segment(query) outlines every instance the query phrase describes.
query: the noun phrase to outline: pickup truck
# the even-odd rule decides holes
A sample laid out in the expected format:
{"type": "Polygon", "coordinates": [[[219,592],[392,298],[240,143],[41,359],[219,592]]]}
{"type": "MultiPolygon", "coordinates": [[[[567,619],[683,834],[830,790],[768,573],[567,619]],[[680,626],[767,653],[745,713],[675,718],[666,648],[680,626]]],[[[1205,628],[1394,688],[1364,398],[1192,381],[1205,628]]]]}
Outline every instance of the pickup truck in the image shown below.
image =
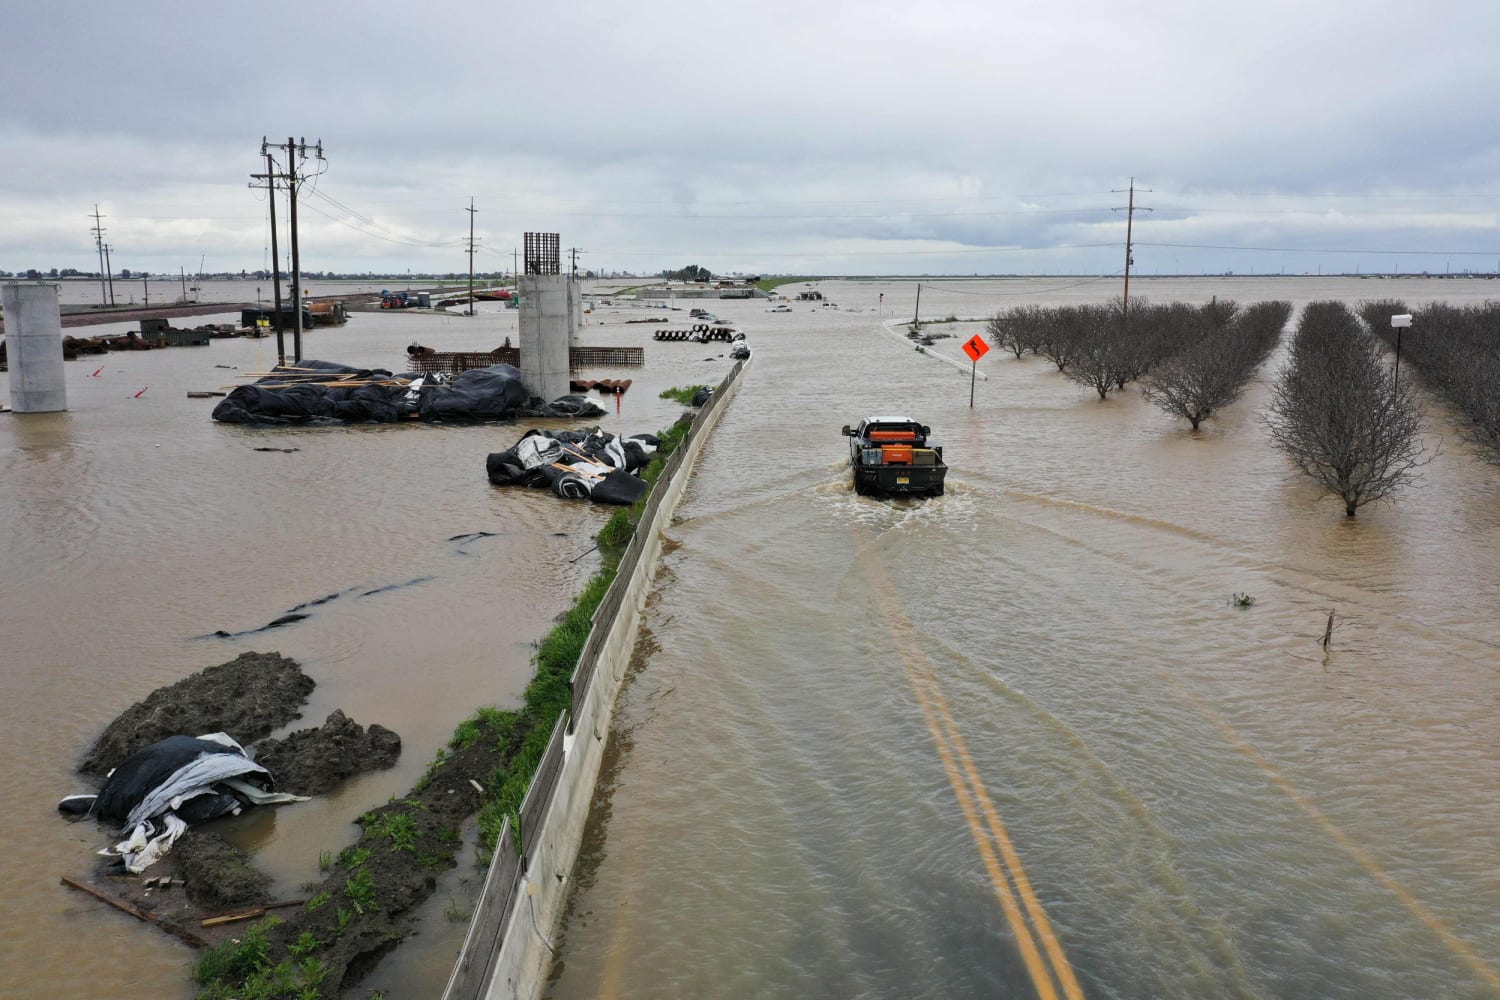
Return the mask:
{"type": "Polygon", "coordinates": [[[870,416],[862,420],[856,427],[844,426],[841,433],[849,439],[853,484],[856,494],[884,496],[911,494],[943,495],[947,467],[943,462],[942,448],[929,440],[930,428],[904,416],[870,416]]]}

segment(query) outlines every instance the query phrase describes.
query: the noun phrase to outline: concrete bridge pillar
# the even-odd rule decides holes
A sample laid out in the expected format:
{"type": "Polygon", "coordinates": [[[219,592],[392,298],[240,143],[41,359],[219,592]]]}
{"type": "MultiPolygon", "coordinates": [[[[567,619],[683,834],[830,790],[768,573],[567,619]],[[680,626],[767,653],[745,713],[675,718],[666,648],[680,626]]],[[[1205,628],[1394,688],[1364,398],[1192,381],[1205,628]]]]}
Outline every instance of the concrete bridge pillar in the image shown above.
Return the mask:
{"type": "Polygon", "coordinates": [[[519,326],[522,382],[530,392],[549,402],[569,393],[571,379],[569,363],[575,311],[574,299],[566,276],[525,274],[518,279],[521,296],[519,326]]]}
{"type": "Polygon", "coordinates": [[[52,284],[7,283],[0,286],[0,304],[4,311],[11,408],[17,413],[65,411],[67,406],[58,288],[52,284]]]}

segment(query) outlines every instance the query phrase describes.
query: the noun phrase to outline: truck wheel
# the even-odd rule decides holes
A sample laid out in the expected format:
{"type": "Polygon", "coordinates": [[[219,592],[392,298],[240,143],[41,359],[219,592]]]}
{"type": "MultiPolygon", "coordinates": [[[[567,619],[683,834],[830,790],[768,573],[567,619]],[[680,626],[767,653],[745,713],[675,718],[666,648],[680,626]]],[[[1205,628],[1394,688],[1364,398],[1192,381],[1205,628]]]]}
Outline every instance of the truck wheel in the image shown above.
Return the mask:
{"type": "Polygon", "coordinates": [[[930,495],[935,497],[944,495],[944,484],[939,484],[930,490],[930,495]]]}
{"type": "Polygon", "coordinates": [[[868,492],[864,485],[858,479],[854,479],[854,491],[857,496],[865,496],[868,492]]]}

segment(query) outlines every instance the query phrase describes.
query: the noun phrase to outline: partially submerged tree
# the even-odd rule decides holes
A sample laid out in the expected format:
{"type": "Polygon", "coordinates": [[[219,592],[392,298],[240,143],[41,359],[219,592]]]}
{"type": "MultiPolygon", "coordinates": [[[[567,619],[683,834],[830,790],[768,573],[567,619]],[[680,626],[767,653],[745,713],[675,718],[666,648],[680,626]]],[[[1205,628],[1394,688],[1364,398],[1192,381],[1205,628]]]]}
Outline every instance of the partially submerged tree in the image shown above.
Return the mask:
{"type": "MultiPolygon", "coordinates": [[[[1434,304],[1412,313],[1413,320],[1402,344],[1402,363],[1420,374],[1426,386],[1440,395],[1458,412],[1460,435],[1476,447],[1480,458],[1500,466],[1500,302],[1487,302],[1462,306],[1434,304]]],[[[1412,312],[1399,299],[1361,303],[1360,313],[1372,332],[1394,350],[1398,342],[1390,323],[1391,315],[1412,312]]]]}
{"type": "Polygon", "coordinates": [[[1045,310],[1038,306],[1021,306],[998,313],[987,322],[986,330],[991,340],[996,346],[1010,351],[1018,360],[1028,351],[1035,353],[1042,338],[1041,331],[1045,322],[1045,310]]]}
{"type": "MultiPolygon", "coordinates": [[[[1291,311],[1290,303],[1283,302],[1262,302],[1251,307],[1226,326],[1213,326],[1214,320],[1226,313],[1225,307],[1215,303],[1203,317],[1211,324],[1207,334],[1180,352],[1165,359],[1145,378],[1142,391],[1147,399],[1166,412],[1187,419],[1195,432],[1204,419],[1238,399],[1256,370],[1275,347],[1291,311]]],[[[1237,310],[1233,303],[1227,303],[1227,314],[1233,316],[1237,310]]]]}
{"type": "Polygon", "coordinates": [[[1132,369],[1133,354],[1121,328],[1118,312],[1104,306],[1080,306],[1072,309],[1074,341],[1067,374],[1073,380],[1094,389],[1102,400],[1106,398],[1109,391],[1129,380],[1129,373],[1132,369]]]}
{"type": "Polygon", "coordinates": [[[1416,478],[1416,470],[1434,457],[1421,445],[1422,420],[1408,383],[1396,385],[1378,358],[1375,345],[1351,311],[1342,302],[1316,302],[1306,306],[1292,345],[1290,363],[1273,389],[1266,419],[1272,441],[1297,467],[1343,501],[1346,516],[1354,517],[1360,505],[1386,498],[1416,478]]]}

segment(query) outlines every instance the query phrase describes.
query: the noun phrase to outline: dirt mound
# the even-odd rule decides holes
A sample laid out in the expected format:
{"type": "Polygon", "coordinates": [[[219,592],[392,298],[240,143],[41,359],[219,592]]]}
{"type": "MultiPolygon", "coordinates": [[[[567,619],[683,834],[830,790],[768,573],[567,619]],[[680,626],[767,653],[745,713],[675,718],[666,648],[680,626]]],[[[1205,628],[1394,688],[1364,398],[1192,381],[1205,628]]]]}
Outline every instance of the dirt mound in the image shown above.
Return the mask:
{"type": "Polygon", "coordinates": [[[300,795],[317,795],[325,793],[350,776],[368,770],[392,767],[400,753],[402,741],[396,733],[378,724],[363,728],[339,710],[334,710],[321,727],[298,730],[281,739],[266,739],[255,745],[255,760],[271,772],[278,790],[300,795]]]}
{"type": "Polygon", "coordinates": [[[253,868],[246,853],[215,834],[194,830],[186,834],[175,847],[172,854],[176,871],[182,878],[188,898],[196,905],[209,912],[253,906],[266,903],[271,879],[253,868]]]}
{"type": "Polygon", "coordinates": [[[338,854],[329,873],[319,885],[307,887],[312,894],[305,905],[279,910],[266,935],[272,956],[295,955],[294,948],[303,942],[317,942],[314,953],[324,996],[333,996],[357,983],[381,957],[414,930],[419,905],[435,891],[438,873],[454,865],[464,822],[482,803],[478,783],[490,781],[500,766],[517,752],[525,732],[520,729],[501,730],[485,719],[475,723],[475,739],[467,746],[451,748],[405,798],[391,801],[360,816],[361,838],[338,854]]]}
{"type": "Polygon", "coordinates": [[[295,661],[275,653],[247,652],[229,662],[208,667],[173,684],[158,689],[114,720],[79,765],[81,773],[102,776],[130,755],[168,736],[226,732],[244,745],[264,737],[273,730],[300,717],[300,708],[316,684],[295,661]]]}

